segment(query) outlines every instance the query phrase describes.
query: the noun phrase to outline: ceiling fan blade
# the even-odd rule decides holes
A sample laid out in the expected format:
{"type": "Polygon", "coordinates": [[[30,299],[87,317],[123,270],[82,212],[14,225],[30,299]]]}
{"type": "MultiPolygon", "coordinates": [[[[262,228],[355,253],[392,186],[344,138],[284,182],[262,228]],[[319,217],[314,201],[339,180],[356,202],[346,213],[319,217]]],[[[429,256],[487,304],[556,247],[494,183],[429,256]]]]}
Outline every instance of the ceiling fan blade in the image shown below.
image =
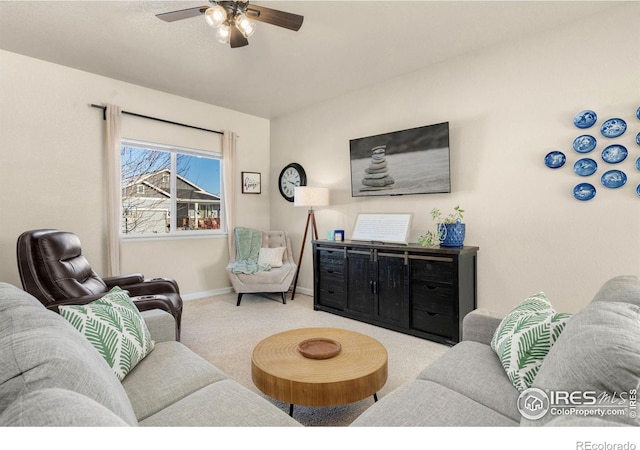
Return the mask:
{"type": "Polygon", "coordinates": [[[156,17],[167,22],[172,22],[176,21],[190,18],[198,16],[203,14],[210,7],[206,6],[201,6],[199,7],[191,8],[169,12],[166,13],[156,14],[156,17]]]}
{"type": "Polygon", "coordinates": [[[300,15],[290,13],[252,4],[250,4],[247,9],[247,16],[251,19],[261,22],[270,24],[289,29],[295,31],[299,30],[303,22],[304,17],[300,15]]]}
{"type": "Polygon", "coordinates": [[[246,37],[242,33],[239,29],[234,26],[231,26],[230,43],[231,48],[236,48],[245,46],[249,43],[246,37]]]}

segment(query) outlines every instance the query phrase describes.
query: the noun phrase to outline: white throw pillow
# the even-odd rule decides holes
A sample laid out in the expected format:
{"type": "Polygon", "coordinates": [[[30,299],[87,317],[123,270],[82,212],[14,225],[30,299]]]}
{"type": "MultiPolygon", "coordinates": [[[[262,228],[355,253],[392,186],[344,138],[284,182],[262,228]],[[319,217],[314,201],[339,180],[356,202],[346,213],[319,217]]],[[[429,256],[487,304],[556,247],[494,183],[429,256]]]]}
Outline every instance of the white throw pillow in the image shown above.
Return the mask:
{"type": "Polygon", "coordinates": [[[275,268],[283,266],[283,258],[285,247],[277,247],[275,248],[261,248],[259,252],[259,256],[258,261],[259,264],[267,264],[275,268]]]}
{"type": "Polygon", "coordinates": [[[554,309],[544,293],[541,292],[526,299],[512,310],[501,322],[494,334],[491,343],[491,347],[497,354],[512,384],[521,392],[530,387],[544,359],[564,328],[565,325],[572,315],[565,313],[557,313],[554,309]]]}
{"type": "Polygon", "coordinates": [[[60,315],[68,321],[79,331],[83,334],[105,359],[120,381],[144,358],[153,350],[155,343],[151,338],[150,333],[139,311],[126,292],[118,287],[114,287],[100,299],[85,305],[68,305],[59,307],[60,315]]]}

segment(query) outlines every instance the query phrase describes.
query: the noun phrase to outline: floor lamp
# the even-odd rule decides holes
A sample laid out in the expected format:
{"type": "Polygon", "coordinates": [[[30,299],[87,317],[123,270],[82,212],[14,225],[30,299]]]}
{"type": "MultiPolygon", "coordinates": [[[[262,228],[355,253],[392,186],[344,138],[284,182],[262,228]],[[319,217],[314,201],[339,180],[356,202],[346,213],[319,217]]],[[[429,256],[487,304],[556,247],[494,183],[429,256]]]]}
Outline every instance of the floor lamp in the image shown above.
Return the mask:
{"type": "Polygon", "coordinates": [[[292,301],[294,298],[299,274],[310,223],[312,227],[312,239],[318,239],[318,234],[313,207],[324,206],[329,204],[328,188],[306,187],[299,186],[294,188],[294,206],[300,206],[309,207],[302,244],[294,281],[292,295],[292,301]]]}

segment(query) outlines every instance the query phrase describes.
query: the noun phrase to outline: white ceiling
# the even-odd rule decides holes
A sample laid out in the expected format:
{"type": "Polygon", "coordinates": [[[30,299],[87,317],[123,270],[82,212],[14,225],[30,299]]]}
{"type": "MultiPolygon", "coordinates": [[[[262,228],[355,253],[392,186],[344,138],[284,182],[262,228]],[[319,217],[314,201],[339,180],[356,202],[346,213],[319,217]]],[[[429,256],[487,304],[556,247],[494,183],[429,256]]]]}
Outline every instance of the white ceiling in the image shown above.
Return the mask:
{"type": "Polygon", "coordinates": [[[294,32],[260,22],[247,47],[233,49],[217,42],[211,29],[201,16],[167,24],[154,14],[204,5],[207,1],[4,1],[0,3],[0,48],[124,81],[266,118],[274,118],[339,95],[487,47],[544,33],[615,6],[613,2],[549,1],[532,2],[514,1],[254,1],[259,5],[303,15],[305,19],[300,32],[294,32]]]}

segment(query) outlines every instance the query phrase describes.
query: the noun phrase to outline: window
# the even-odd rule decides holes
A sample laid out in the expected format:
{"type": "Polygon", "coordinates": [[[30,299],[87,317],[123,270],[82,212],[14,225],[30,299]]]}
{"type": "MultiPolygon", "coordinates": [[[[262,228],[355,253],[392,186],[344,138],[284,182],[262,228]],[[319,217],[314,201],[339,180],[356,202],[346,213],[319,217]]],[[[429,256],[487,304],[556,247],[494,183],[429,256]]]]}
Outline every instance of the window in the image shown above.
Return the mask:
{"type": "Polygon", "coordinates": [[[224,229],[222,218],[223,205],[221,193],[221,157],[219,153],[180,148],[129,140],[123,140],[121,144],[121,167],[122,201],[121,236],[164,236],[212,234],[221,233],[224,229]]]}

